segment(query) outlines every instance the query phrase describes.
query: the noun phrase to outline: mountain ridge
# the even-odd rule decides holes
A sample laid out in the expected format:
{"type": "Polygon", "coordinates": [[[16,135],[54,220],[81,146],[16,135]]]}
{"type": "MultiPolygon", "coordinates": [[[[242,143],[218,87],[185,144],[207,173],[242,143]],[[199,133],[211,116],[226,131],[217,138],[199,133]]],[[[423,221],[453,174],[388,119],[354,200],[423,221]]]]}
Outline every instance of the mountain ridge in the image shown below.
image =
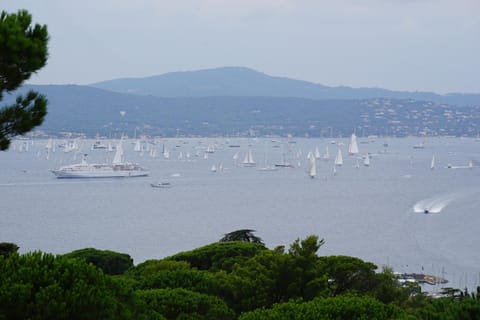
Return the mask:
{"type": "Polygon", "coordinates": [[[96,135],[118,137],[124,134],[141,134],[166,137],[183,136],[283,136],[337,137],[350,135],[353,129],[365,135],[380,135],[403,136],[409,135],[430,136],[441,135],[476,136],[479,130],[476,125],[480,122],[480,106],[461,107],[408,99],[341,99],[319,100],[295,97],[259,97],[245,96],[241,97],[227,96],[201,97],[165,97],[147,96],[119,93],[93,87],[74,85],[27,85],[15,93],[6,95],[2,104],[9,104],[15,99],[15,95],[30,90],[35,90],[46,96],[49,102],[47,117],[39,130],[50,136],[69,135],[73,133],[82,134],[92,137],[96,135]]]}
{"type": "Polygon", "coordinates": [[[164,74],[133,78],[120,78],[93,83],[90,86],[116,92],[163,97],[199,97],[222,96],[257,96],[280,97],[297,97],[321,100],[330,99],[363,99],[380,98],[411,99],[429,101],[463,106],[468,105],[480,105],[480,94],[472,93],[458,93],[438,94],[433,92],[409,91],[398,91],[385,89],[377,87],[368,87],[354,88],[346,86],[331,87],[316,83],[284,77],[273,76],[245,67],[220,67],[216,68],[188,71],[169,72],[164,74]]]}

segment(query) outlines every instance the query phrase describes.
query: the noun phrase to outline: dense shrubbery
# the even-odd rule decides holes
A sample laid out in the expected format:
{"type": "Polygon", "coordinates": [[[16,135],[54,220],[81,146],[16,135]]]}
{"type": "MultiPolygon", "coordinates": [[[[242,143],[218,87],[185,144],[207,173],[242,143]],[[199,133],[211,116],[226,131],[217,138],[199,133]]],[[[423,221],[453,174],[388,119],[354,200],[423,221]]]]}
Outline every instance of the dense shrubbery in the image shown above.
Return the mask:
{"type": "Polygon", "coordinates": [[[8,245],[0,257],[0,319],[218,319],[290,319],[480,319],[480,302],[478,295],[452,289],[449,298],[432,299],[418,292],[419,286],[401,287],[390,269],[379,271],[375,265],[357,258],[344,256],[318,256],[317,252],[323,243],[317,236],[310,236],[303,240],[298,239],[286,250],[281,247],[270,250],[260,243],[233,241],[215,243],[160,260],[149,260],[133,267],[130,256],[116,252],[85,249],[59,256],[37,252],[20,255],[16,252],[16,246],[8,245]]]}

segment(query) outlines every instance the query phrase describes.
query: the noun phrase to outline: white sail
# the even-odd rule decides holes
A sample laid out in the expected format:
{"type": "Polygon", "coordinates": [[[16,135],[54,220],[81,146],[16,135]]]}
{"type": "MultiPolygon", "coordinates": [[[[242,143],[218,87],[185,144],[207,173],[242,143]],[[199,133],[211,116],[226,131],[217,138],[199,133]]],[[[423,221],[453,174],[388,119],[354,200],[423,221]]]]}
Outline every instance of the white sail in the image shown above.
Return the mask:
{"type": "Polygon", "coordinates": [[[318,145],[315,149],[315,153],[314,154],[316,159],[319,159],[321,157],[320,152],[318,148],[318,145]]]}
{"type": "Polygon", "coordinates": [[[431,169],[433,170],[435,167],[435,157],[433,154],[432,157],[430,168],[431,169]]]}
{"type": "Polygon", "coordinates": [[[167,147],[164,147],[163,154],[164,158],[167,159],[168,159],[170,155],[169,151],[167,147]]]}
{"type": "Polygon", "coordinates": [[[316,161],[315,157],[312,157],[310,158],[309,175],[312,179],[313,178],[316,176],[316,161]]]}
{"type": "Polygon", "coordinates": [[[216,166],[214,165],[212,165],[211,170],[212,172],[216,172],[217,170],[216,166]]]}
{"type": "Polygon", "coordinates": [[[255,161],[254,161],[251,149],[249,149],[245,156],[245,157],[242,163],[245,166],[255,166],[255,161]]]}
{"type": "Polygon", "coordinates": [[[370,155],[368,153],[365,155],[364,162],[364,166],[370,166],[370,155]]]}
{"type": "Polygon", "coordinates": [[[46,149],[49,151],[52,151],[54,148],[54,142],[52,138],[49,138],[49,139],[46,145],[46,149]]]}
{"type": "Polygon", "coordinates": [[[325,160],[329,160],[330,157],[329,152],[328,146],[326,146],[325,151],[323,155],[323,159],[325,160]]]}
{"type": "Polygon", "coordinates": [[[354,155],[359,153],[358,143],[357,142],[357,138],[354,132],[351,136],[351,140],[349,146],[349,153],[350,155],[354,155]]]}
{"type": "Polygon", "coordinates": [[[136,140],[134,147],[134,151],[136,152],[140,152],[141,150],[141,145],[140,140],[136,140]]]}
{"type": "Polygon", "coordinates": [[[343,159],[341,149],[338,149],[338,152],[334,162],[336,166],[340,166],[343,165],[343,159]]]}
{"type": "Polygon", "coordinates": [[[156,145],[154,145],[150,150],[150,157],[155,158],[157,156],[156,145]]]}
{"type": "Polygon", "coordinates": [[[121,139],[116,147],[116,152],[112,162],[112,164],[121,164],[123,161],[123,157],[124,153],[123,150],[122,141],[121,139]]]}
{"type": "Polygon", "coordinates": [[[209,144],[207,147],[207,148],[205,152],[210,153],[214,153],[215,148],[213,144],[209,144]]]}

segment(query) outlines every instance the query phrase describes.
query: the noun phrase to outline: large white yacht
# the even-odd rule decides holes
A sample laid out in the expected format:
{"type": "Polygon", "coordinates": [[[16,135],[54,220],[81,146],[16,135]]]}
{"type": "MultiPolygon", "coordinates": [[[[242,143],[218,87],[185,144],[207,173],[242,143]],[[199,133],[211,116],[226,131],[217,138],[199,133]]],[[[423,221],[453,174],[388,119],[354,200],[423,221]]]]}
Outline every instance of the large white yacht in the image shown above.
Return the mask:
{"type": "Polygon", "coordinates": [[[56,170],[52,170],[52,173],[58,178],[101,178],[124,177],[134,177],[149,176],[149,171],[136,163],[126,162],[123,161],[123,149],[121,140],[116,148],[116,152],[112,163],[88,163],[84,155],[81,163],[64,166],[56,170]]]}

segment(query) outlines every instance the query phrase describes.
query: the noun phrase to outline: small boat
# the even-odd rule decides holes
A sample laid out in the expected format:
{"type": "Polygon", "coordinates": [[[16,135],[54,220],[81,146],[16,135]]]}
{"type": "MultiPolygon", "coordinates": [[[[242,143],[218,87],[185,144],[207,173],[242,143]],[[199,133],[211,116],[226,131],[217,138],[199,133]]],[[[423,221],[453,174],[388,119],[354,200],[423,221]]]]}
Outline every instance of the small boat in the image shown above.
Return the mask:
{"type": "Polygon", "coordinates": [[[287,162],[283,162],[279,163],[275,163],[275,167],[282,168],[291,168],[295,167],[291,164],[287,162]]]}
{"type": "Polygon", "coordinates": [[[316,159],[315,157],[311,157],[309,161],[309,170],[308,174],[312,179],[315,178],[316,174],[316,159]]]}
{"type": "Polygon", "coordinates": [[[295,166],[287,161],[286,160],[286,156],[284,152],[282,152],[282,161],[279,163],[275,163],[275,167],[282,168],[292,168],[295,166]]]}
{"type": "Polygon", "coordinates": [[[320,159],[321,157],[320,150],[319,152],[318,145],[315,149],[314,154],[316,159],[320,159]]]}
{"type": "Polygon", "coordinates": [[[252,167],[256,166],[256,163],[253,158],[251,149],[250,148],[247,152],[243,161],[242,164],[245,167],[252,167]]]}
{"type": "Polygon", "coordinates": [[[338,152],[336,157],[335,160],[334,164],[337,166],[342,166],[343,164],[343,160],[342,153],[340,149],[338,149],[338,152]]]}
{"type": "Polygon", "coordinates": [[[367,153],[364,158],[363,164],[365,165],[363,166],[368,166],[366,167],[370,166],[370,157],[369,153],[367,153]]]}
{"type": "Polygon", "coordinates": [[[169,182],[159,182],[155,183],[151,183],[151,187],[156,188],[171,188],[172,186],[173,185],[169,182]]]}
{"type": "Polygon", "coordinates": [[[323,160],[328,161],[330,157],[329,152],[328,146],[326,146],[325,151],[323,155],[323,160]]]}
{"type": "Polygon", "coordinates": [[[413,146],[414,149],[425,149],[425,143],[423,142],[420,143],[413,146]]]}
{"type": "Polygon", "coordinates": [[[100,141],[101,140],[97,140],[92,146],[92,150],[104,150],[108,148],[108,146],[100,141]]]}
{"type": "Polygon", "coordinates": [[[349,155],[355,155],[359,153],[359,150],[357,142],[357,138],[354,132],[351,136],[351,140],[349,146],[349,150],[348,148],[349,155]]]}
{"type": "Polygon", "coordinates": [[[267,149],[265,145],[264,160],[264,166],[258,169],[260,171],[268,172],[271,171],[278,171],[279,168],[274,166],[269,165],[267,161],[267,149]]]}

